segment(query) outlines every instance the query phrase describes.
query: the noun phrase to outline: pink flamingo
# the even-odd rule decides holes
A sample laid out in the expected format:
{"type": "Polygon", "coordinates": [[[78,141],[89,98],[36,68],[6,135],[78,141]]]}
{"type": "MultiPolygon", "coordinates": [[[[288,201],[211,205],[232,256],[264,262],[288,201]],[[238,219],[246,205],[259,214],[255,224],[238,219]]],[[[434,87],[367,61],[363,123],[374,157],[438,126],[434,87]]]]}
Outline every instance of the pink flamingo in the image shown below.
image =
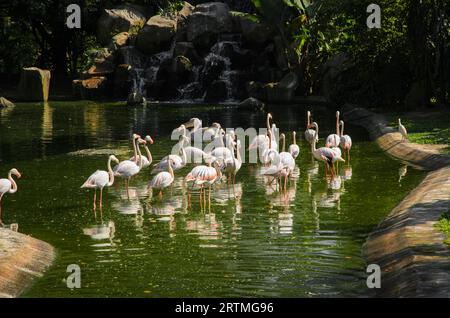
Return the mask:
{"type": "MultiPolygon", "coordinates": [[[[152,145],[154,142],[152,138],[148,135],[144,139],[146,143],[144,143],[144,148],[146,152],[147,156],[143,156],[143,155],[139,157],[142,161],[142,168],[145,168],[151,165],[152,161],[153,161],[151,152],[150,151],[147,145],[148,144],[152,145]]],[[[134,156],[129,159],[131,161],[137,161],[135,157],[134,156]]]]}
{"type": "Polygon", "coordinates": [[[15,181],[12,177],[12,175],[16,176],[17,178],[21,178],[21,175],[17,169],[14,168],[9,171],[7,179],[0,179],[0,226],[1,224],[3,227],[3,223],[1,219],[1,211],[2,213],[1,206],[1,201],[5,193],[13,194],[17,192],[18,188],[18,187],[15,181]]]}
{"type": "Polygon", "coordinates": [[[347,151],[347,158],[349,162],[350,160],[350,152],[352,145],[352,140],[350,136],[348,135],[344,135],[344,121],[340,120],[341,126],[341,145],[344,151],[347,151]]]}
{"type": "Polygon", "coordinates": [[[148,188],[157,189],[159,190],[159,195],[162,199],[162,190],[172,184],[174,180],[174,174],[172,166],[173,166],[173,159],[169,157],[168,159],[168,163],[167,167],[168,171],[162,171],[155,175],[148,185],[148,188]]]}
{"type": "Polygon", "coordinates": [[[100,210],[102,207],[102,196],[103,188],[112,186],[114,182],[114,173],[111,167],[111,160],[119,164],[119,160],[113,155],[108,157],[107,165],[108,171],[98,170],[91,175],[80,188],[94,188],[95,190],[94,194],[93,205],[94,209],[96,209],[96,197],[97,189],[100,189],[100,202],[99,200],[100,210]]]}
{"type": "Polygon", "coordinates": [[[333,147],[338,147],[340,143],[340,121],[339,123],[340,112],[338,111],[336,111],[336,132],[335,134],[331,134],[327,137],[326,142],[326,147],[330,148],[333,147]]]}

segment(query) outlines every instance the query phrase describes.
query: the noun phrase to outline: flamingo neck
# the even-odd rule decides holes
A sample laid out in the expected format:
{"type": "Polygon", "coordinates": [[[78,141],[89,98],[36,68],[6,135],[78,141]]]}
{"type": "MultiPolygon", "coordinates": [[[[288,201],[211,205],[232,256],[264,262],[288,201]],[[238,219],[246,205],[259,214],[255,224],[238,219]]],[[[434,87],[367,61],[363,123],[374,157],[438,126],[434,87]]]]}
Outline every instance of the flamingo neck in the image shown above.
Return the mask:
{"type": "Polygon", "coordinates": [[[341,132],[340,136],[343,136],[344,134],[344,122],[342,122],[341,132]]]}
{"type": "Polygon", "coordinates": [[[137,156],[137,148],[140,148],[136,146],[137,141],[137,137],[136,140],[133,136],[133,146],[134,158],[135,158],[134,160],[137,165],[138,163],[139,158],[137,156]]]}
{"type": "Polygon", "coordinates": [[[169,160],[168,165],[168,171],[172,178],[174,178],[174,174],[172,166],[172,162],[173,161],[169,160]]]}
{"type": "Polygon", "coordinates": [[[14,179],[13,180],[11,170],[8,175],[8,178],[11,183],[11,185],[12,185],[10,190],[7,192],[12,193],[13,193],[17,192],[18,188],[16,183],[14,179]]]}
{"type": "Polygon", "coordinates": [[[310,123],[311,125],[310,120],[310,113],[308,110],[307,115],[307,122],[306,129],[309,129],[310,123]]]}
{"type": "Polygon", "coordinates": [[[152,155],[147,145],[144,145],[145,150],[147,154],[147,157],[149,161],[149,164],[151,164],[153,159],[152,160],[152,155]]]}
{"type": "Polygon", "coordinates": [[[112,158],[110,156],[107,163],[108,172],[109,176],[109,181],[107,185],[108,186],[112,186],[114,182],[114,174],[111,166],[111,162],[112,158]]]}
{"type": "MultiPolygon", "coordinates": [[[[141,157],[141,153],[139,145],[135,145],[136,149],[137,148],[136,152],[137,150],[138,157],[136,157],[138,161],[139,159],[139,163],[136,162],[137,165],[138,163],[139,169],[142,169],[143,163],[143,161],[141,157]]],[[[137,140],[136,143],[138,142],[137,140]]]]}
{"type": "Polygon", "coordinates": [[[181,151],[181,155],[182,163],[181,161],[182,166],[186,165],[187,158],[185,150],[182,144],[181,151]]]}
{"type": "Polygon", "coordinates": [[[337,113],[336,116],[336,134],[339,135],[339,113],[337,113]]]}
{"type": "Polygon", "coordinates": [[[318,125],[315,125],[315,129],[316,127],[314,134],[313,142],[311,143],[312,151],[315,152],[316,150],[316,141],[318,137],[319,129],[318,125]]]}
{"type": "Polygon", "coordinates": [[[236,155],[238,162],[242,163],[241,152],[240,154],[240,149],[238,146],[236,150],[236,155]]]}
{"type": "Polygon", "coordinates": [[[270,130],[270,118],[268,113],[266,120],[267,129],[270,130]]]}
{"type": "Polygon", "coordinates": [[[283,133],[280,138],[281,140],[282,138],[282,149],[281,147],[282,152],[285,152],[285,136],[283,133]]]}
{"type": "Polygon", "coordinates": [[[296,133],[294,130],[293,135],[293,144],[296,145],[296,133]]]}

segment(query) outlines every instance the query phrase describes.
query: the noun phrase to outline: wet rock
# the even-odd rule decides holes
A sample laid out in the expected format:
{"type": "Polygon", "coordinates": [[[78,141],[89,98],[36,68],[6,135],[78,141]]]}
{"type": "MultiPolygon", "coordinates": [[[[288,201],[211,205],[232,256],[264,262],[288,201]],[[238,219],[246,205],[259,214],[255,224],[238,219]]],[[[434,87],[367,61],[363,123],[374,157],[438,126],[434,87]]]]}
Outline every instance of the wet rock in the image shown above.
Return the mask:
{"type": "Polygon", "coordinates": [[[118,34],[114,36],[113,35],[112,41],[115,49],[122,47],[127,45],[129,37],[129,33],[127,32],[122,32],[118,34]]]}
{"type": "Polygon", "coordinates": [[[204,100],[206,102],[216,102],[223,101],[227,99],[228,95],[227,83],[223,80],[216,80],[211,83],[207,89],[204,100]]]}
{"type": "Polygon", "coordinates": [[[183,5],[182,9],[178,12],[176,21],[177,23],[177,33],[176,35],[177,41],[183,42],[187,41],[187,26],[188,18],[193,12],[195,8],[194,6],[187,2],[184,2],[183,5]]]}
{"type": "Polygon", "coordinates": [[[252,97],[256,99],[266,100],[265,89],[264,91],[264,86],[262,83],[254,81],[249,81],[246,85],[246,91],[247,89],[248,96],[252,97]]]}
{"type": "Polygon", "coordinates": [[[127,104],[127,105],[132,106],[145,106],[146,104],[146,100],[144,96],[143,96],[138,92],[133,92],[128,95],[127,104]]]}
{"type": "Polygon", "coordinates": [[[298,79],[296,73],[288,73],[280,82],[276,83],[269,83],[264,86],[266,97],[268,102],[273,103],[284,102],[288,102],[292,100],[295,94],[295,91],[298,86],[298,79]]]}
{"type": "Polygon", "coordinates": [[[49,70],[44,70],[34,67],[28,68],[23,68],[21,74],[19,86],[19,92],[21,100],[30,101],[47,101],[48,99],[51,74],[49,70]]]}
{"type": "Polygon", "coordinates": [[[174,53],[175,56],[184,56],[188,58],[192,62],[197,64],[201,62],[201,58],[200,57],[195,49],[194,44],[191,42],[177,42],[175,46],[174,53]]]}
{"type": "Polygon", "coordinates": [[[257,21],[251,17],[247,15],[242,14],[235,17],[236,22],[237,26],[238,32],[242,33],[243,36],[250,44],[263,45],[273,38],[273,33],[271,29],[265,24],[261,22],[257,21]]]}
{"type": "Polygon", "coordinates": [[[106,77],[102,76],[94,77],[88,79],[80,80],[73,80],[72,85],[73,94],[76,98],[87,99],[92,99],[101,98],[107,96],[107,81],[106,77]]]}
{"type": "Polygon", "coordinates": [[[139,6],[127,4],[125,4],[112,9],[105,9],[97,23],[97,37],[100,43],[105,46],[110,45],[113,36],[122,32],[127,32],[134,34],[143,26],[147,20],[145,13],[139,6]]]}
{"type": "Polygon", "coordinates": [[[177,78],[184,82],[192,71],[192,64],[188,58],[183,56],[177,56],[173,59],[172,64],[171,70],[177,77],[177,78]]]}
{"type": "Polygon", "coordinates": [[[207,85],[215,80],[219,79],[220,76],[226,68],[226,61],[222,58],[213,55],[209,55],[209,57],[205,58],[205,63],[203,68],[202,77],[202,84],[207,85]]]}
{"type": "Polygon", "coordinates": [[[187,40],[196,44],[202,47],[207,47],[212,45],[217,39],[218,33],[231,32],[232,28],[232,21],[228,5],[218,2],[209,2],[211,3],[198,4],[195,8],[193,13],[188,17],[187,26],[187,40]]]}
{"type": "Polygon", "coordinates": [[[123,98],[127,97],[128,93],[130,90],[131,84],[130,77],[130,73],[132,68],[130,65],[126,64],[119,64],[116,68],[114,74],[114,95],[117,97],[123,97],[123,98]]]}
{"type": "Polygon", "coordinates": [[[339,82],[339,77],[345,70],[349,61],[348,56],[344,53],[339,53],[333,56],[324,63],[321,69],[320,75],[321,81],[320,94],[324,96],[329,100],[333,100],[335,95],[340,94],[335,84],[339,82]]]}
{"type": "Polygon", "coordinates": [[[263,110],[265,106],[265,104],[261,101],[255,98],[251,97],[249,97],[238,104],[239,109],[258,110],[263,110]]]}
{"type": "Polygon", "coordinates": [[[13,103],[7,99],[3,97],[0,97],[0,108],[14,107],[15,106],[14,103],[13,103]]]}
{"type": "Polygon", "coordinates": [[[136,48],[142,52],[148,54],[152,54],[163,51],[168,50],[173,37],[176,32],[176,21],[157,15],[150,18],[145,25],[140,31],[137,36],[136,41],[136,48]]]}

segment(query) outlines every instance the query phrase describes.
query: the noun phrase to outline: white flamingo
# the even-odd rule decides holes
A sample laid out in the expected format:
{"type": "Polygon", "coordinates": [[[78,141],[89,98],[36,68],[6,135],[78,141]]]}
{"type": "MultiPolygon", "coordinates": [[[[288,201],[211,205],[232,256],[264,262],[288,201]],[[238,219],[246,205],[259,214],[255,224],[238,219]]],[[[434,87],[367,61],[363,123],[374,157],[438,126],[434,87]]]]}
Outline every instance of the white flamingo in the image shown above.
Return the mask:
{"type": "MultiPolygon", "coordinates": [[[[147,143],[151,145],[155,142],[153,140],[148,134],[145,138],[144,148],[146,152],[147,156],[142,155],[139,157],[142,162],[142,168],[146,168],[146,167],[150,166],[153,160],[152,155],[147,145],[147,143]]],[[[129,159],[131,161],[136,161],[136,159],[134,156],[129,159]]]]}
{"type": "Polygon", "coordinates": [[[141,153],[140,148],[137,144],[145,143],[145,141],[141,139],[139,135],[133,133],[133,144],[134,156],[135,160],[126,160],[122,161],[117,165],[113,168],[114,176],[117,177],[125,178],[126,190],[128,198],[129,196],[129,185],[130,179],[134,176],[139,173],[142,168],[143,164],[143,160],[138,160],[138,158],[141,158],[141,153]]]}
{"type": "Polygon", "coordinates": [[[119,160],[113,155],[108,157],[107,165],[108,171],[98,170],[91,175],[83,184],[80,188],[95,188],[93,203],[94,210],[96,207],[96,197],[97,189],[101,190],[100,191],[100,198],[99,205],[102,209],[102,196],[103,188],[112,186],[114,182],[114,173],[111,167],[111,160],[119,164],[119,160]]]}
{"type": "Polygon", "coordinates": [[[191,140],[187,136],[187,131],[185,126],[184,125],[180,125],[178,129],[185,138],[183,138],[183,142],[180,141],[179,145],[184,148],[184,149],[186,156],[187,163],[201,163],[203,159],[204,160],[206,161],[210,158],[210,154],[205,152],[201,149],[190,145],[191,140]]]}
{"type": "Polygon", "coordinates": [[[21,178],[21,174],[20,173],[17,169],[14,168],[9,171],[7,179],[0,179],[0,225],[4,226],[1,217],[2,216],[1,201],[5,193],[13,194],[17,192],[18,188],[17,184],[13,178],[12,177],[13,175],[17,177],[17,178],[21,178]]]}
{"type": "MultiPolygon", "coordinates": [[[[338,156],[336,152],[331,149],[327,147],[322,147],[318,149],[316,149],[316,144],[315,141],[312,145],[312,153],[314,158],[319,161],[323,161],[325,163],[327,172],[330,168],[333,176],[334,174],[333,163],[337,161],[345,162],[345,160],[340,156],[338,156]]],[[[315,134],[318,135],[319,131],[318,124],[315,122],[313,122],[312,125],[315,129],[315,134]]]]}
{"type": "Polygon", "coordinates": [[[165,171],[169,168],[168,167],[169,158],[172,162],[172,169],[174,170],[178,170],[182,168],[186,165],[187,161],[187,158],[184,146],[185,142],[189,141],[188,137],[182,135],[181,137],[180,135],[179,146],[179,151],[181,152],[181,156],[173,154],[163,157],[159,163],[154,165],[154,167],[151,172],[152,174],[165,171]]]}
{"type": "MultiPolygon", "coordinates": [[[[304,133],[305,138],[308,143],[312,144],[314,141],[315,131],[312,129],[310,129],[311,125],[311,112],[309,111],[307,111],[307,120],[306,129],[304,133]]],[[[316,142],[318,142],[318,139],[316,139],[316,142]]],[[[318,136],[315,137],[318,138],[318,136]]]]}
{"type": "Polygon", "coordinates": [[[294,143],[289,146],[289,152],[295,160],[297,158],[300,153],[300,149],[296,142],[296,131],[293,131],[292,134],[293,142],[294,143]]]}
{"type": "Polygon", "coordinates": [[[268,157],[270,158],[271,164],[269,167],[261,172],[261,175],[268,177],[273,177],[273,179],[269,184],[278,179],[280,183],[280,187],[281,185],[281,178],[283,177],[287,178],[289,171],[289,169],[281,163],[281,159],[278,152],[274,149],[269,149],[268,152],[268,157]]]}
{"type": "Polygon", "coordinates": [[[168,171],[162,171],[155,175],[148,185],[148,188],[155,189],[159,190],[159,195],[162,199],[162,190],[172,184],[174,180],[174,176],[173,167],[174,163],[172,159],[169,156],[167,168],[168,171]]]}
{"type": "Polygon", "coordinates": [[[203,140],[206,141],[210,141],[216,136],[217,132],[221,130],[222,129],[220,124],[216,122],[211,125],[211,126],[206,128],[203,134],[203,140]]]}
{"type": "Polygon", "coordinates": [[[198,118],[191,118],[189,121],[183,124],[186,128],[191,128],[193,129],[187,132],[186,131],[186,135],[190,140],[194,140],[194,138],[195,134],[200,133],[202,133],[198,136],[203,137],[202,124],[202,120],[201,120],[198,118]]]}
{"type": "Polygon", "coordinates": [[[348,135],[344,135],[344,121],[340,120],[341,126],[341,135],[340,133],[341,142],[340,144],[343,149],[343,150],[347,152],[347,160],[350,161],[350,152],[352,145],[352,140],[350,136],[348,135]]]}
{"type": "Polygon", "coordinates": [[[331,134],[327,137],[326,142],[326,147],[330,147],[328,148],[334,147],[338,147],[340,143],[340,121],[339,123],[340,112],[338,111],[336,111],[336,132],[335,134],[331,134]]]}
{"type": "Polygon", "coordinates": [[[295,160],[291,153],[285,151],[285,135],[283,132],[280,136],[280,140],[282,140],[282,152],[279,153],[280,159],[282,164],[287,167],[289,171],[289,174],[290,176],[295,169],[295,160]]]}
{"type": "Polygon", "coordinates": [[[405,127],[401,122],[401,120],[402,119],[398,118],[398,130],[402,136],[402,141],[408,140],[408,135],[407,131],[405,127]]]}
{"type": "Polygon", "coordinates": [[[229,178],[230,181],[234,186],[235,182],[235,178],[237,173],[240,169],[242,166],[242,160],[240,152],[241,148],[241,145],[240,140],[237,140],[236,145],[236,158],[235,155],[234,146],[232,149],[232,158],[226,159],[225,160],[225,169],[227,173],[227,179],[229,178]]]}

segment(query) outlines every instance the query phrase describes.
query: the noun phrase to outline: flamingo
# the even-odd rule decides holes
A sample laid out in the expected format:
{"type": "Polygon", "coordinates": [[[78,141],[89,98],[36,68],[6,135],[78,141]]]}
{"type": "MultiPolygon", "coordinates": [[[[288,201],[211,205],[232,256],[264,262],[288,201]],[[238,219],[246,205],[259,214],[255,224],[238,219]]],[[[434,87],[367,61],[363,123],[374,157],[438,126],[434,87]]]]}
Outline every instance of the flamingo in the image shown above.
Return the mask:
{"type": "Polygon", "coordinates": [[[218,147],[211,151],[211,156],[212,156],[218,159],[223,159],[223,163],[224,162],[233,158],[234,158],[233,151],[235,145],[234,136],[235,138],[234,131],[230,132],[225,135],[226,139],[226,147],[222,142],[222,147],[218,147]]]}
{"type": "MultiPolygon", "coordinates": [[[[305,139],[306,139],[308,143],[312,144],[314,141],[314,139],[315,133],[313,129],[310,129],[311,125],[311,112],[309,111],[307,111],[307,120],[306,129],[304,133],[305,139]]],[[[318,139],[315,141],[318,142],[318,139]]],[[[318,136],[315,137],[318,138],[318,136]]]]}
{"type": "Polygon", "coordinates": [[[217,132],[221,130],[222,129],[220,124],[216,122],[211,125],[211,126],[206,128],[203,134],[203,140],[206,141],[210,141],[216,136],[217,132]]]}
{"type": "Polygon", "coordinates": [[[179,151],[181,152],[181,156],[173,154],[163,157],[159,163],[154,166],[151,173],[156,173],[165,171],[168,169],[168,165],[169,159],[172,160],[172,169],[174,170],[178,170],[182,168],[186,165],[187,161],[187,158],[186,153],[184,147],[184,143],[189,140],[186,136],[182,135],[181,137],[180,135],[179,146],[179,151]]]}
{"type": "Polygon", "coordinates": [[[228,159],[225,159],[225,168],[227,172],[227,176],[230,180],[230,183],[232,180],[233,186],[235,183],[235,178],[237,173],[240,169],[242,165],[242,160],[240,152],[241,148],[241,145],[240,140],[237,140],[236,145],[236,156],[235,158],[234,147],[232,149],[232,158],[228,159]]]}
{"type": "Polygon", "coordinates": [[[281,163],[281,159],[278,152],[274,149],[269,149],[268,152],[268,157],[270,158],[271,164],[269,167],[261,172],[261,175],[275,178],[269,183],[273,183],[274,180],[279,179],[280,181],[280,187],[281,185],[281,179],[283,176],[286,178],[289,172],[287,167],[285,166],[281,163]]]}
{"type": "Polygon", "coordinates": [[[113,168],[114,176],[119,177],[125,178],[125,180],[127,195],[129,198],[129,183],[131,178],[138,173],[142,168],[143,164],[143,160],[137,160],[142,157],[141,153],[140,148],[137,144],[145,143],[145,141],[141,139],[139,135],[133,133],[133,145],[134,155],[135,161],[130,160],[126,160],[122,161],[117,165],[113,168]]]}
{"type": "MultiPolygon", "coordinates": [[[[150,151],[147,145],[148,142],[151,146],[154,142],[153,140],[148,134],[145,138],[144,148],[147,154],[147,156],[141,156],[139,157],[142,162],[142,168],[145,168],[151,165],[152,161],[153,161],[151,152],[150,151]]],[[[135,157],[134,156],[129,159],[131,161],[137,161],[135,157]]]]}
{"type": "Polygon", "coordinates": [[[338,147],[340,143],[340,131],[339,127],[340,121],[339,123],[340,112],[338,111],[336,111],[336,132],[335,134],[331,134],[327,137],[326,142],[326,147],[330,148],[333,147],[338,147]]]}
{"type": "Polygon", "coordinates": [[[1,206],[1,201],[5,193],[13,194],[17,192],[18,188],[17,184],[13,178],[12,177],[13,175],[17,177],[17,178],[21,178],[21,173],[15,168],[14,168],[9,171],[7,179],[0,179],[0,225],[2,226],[4,225],[1,218],[1,211],[2,213],[1,206]]]}
{"type": "MultiPolygon", "coordinates": [[[[272,131],[270,123],[270,120],[273,118],[271,113],[268,113],[266,119],[266,123],[267,133],[265,134],[260,134],[254,137],[251,142],[248,148],[248,150],[258,149],[260,157],[261,162],[267,165],[268,161],[264,159],[265,157],[264,153],[269,149],[270,149],[269,144],[269,131],[272,131]]],[[[272,137],[272,143],[276,142],[275,141],[272,137]]]]}
{"type": "Polygon", "coordinates": [[[186,128],[183,124],[177,129],[182,132],[182,136],[184,136],[183,140],[186,142],[181,144],[180,143],[180,147],[183,147],[186,154],[187,162],[192,163],[201,163],[202,160],[205,160],[209,159],[210,155],[201,149],[196,147],[191,146],[185,146],[185,143],[188,145],[190,144],[190,140],[187,136],[187,132],[186,128]]]}
{"type": "Polygon", "coordinates": [[[293,131],[292,133],[293,141],[293,145],[292,143],[289,147],[289,152],[295,160],[297,158],[300,153],[300,149],[296,142],[296,131],[293,131]]]}
{"type": "Polygon", "coordinates": [[[174,165],[173,159],[169,157],[168,160],[167,171],[162,171],[157,174],[153,178],[149,183],[148,188],[157,189],[159,190],[159,195],[162,199],[162,189],[163,189],[169,186],[173,183],[174,179],[173,165],[174,165]]]}
{"type": "Polygon", "coordinates": [[[401,120],[402,119],[398,118],[398,130],[402,136],[402,141],[408,140],[408,135],[407,131],[405,127],[401,122],[401,120]]]}
{"type": "Polygon", "coordinates": [[[295,160],[293,156],[292,156],[290,152],[286,152],[285,149],[285,135],[283,132],[280,136],[280,140],[282,140],[282,152],[279,153],[280,158],[282,165],[287,167],[289,171],[289,176],[294,171],[295,167],[295,160]]]}
{"type": "Polygon", "coordinates": [[[108,171],[98,170],[91,175],[83,184],[80,188],[94,188],[95,190],[94,194],[93,205],[94,209],[96,209],[96,197],[97,189],[100,189],[100,200],[99,204],[101,210],[102,206],[102,196],[103,188],[112,186],[114,182],[114,173],[111,167],[111,160],[119,164],[119,160],[113,155],[110,155],[108,159],[107,164],[108,171]]]}
{"type": "Polygon", "coordinates": [[[340,120],[341,126],[341,132],[340,136],[341,140],[340,146],[341,145],[344,151],[347,151],[347,160],[350,161],[350,152],[352,145],[352,140],[350,136],[348,135],[344,135],[344,121],[340,120]]]}
{"type": "MultiPolygon", "coordinates": [[[[318,149],[316,149],[316,142],[313,142],[311,148],[312,146],[312,153],[314,158],[319,161],[323,161],[325,163],[327,172],[330,167],[332,170],[332,175],[334,175],[333,162],[338,161],[345,162],[345,160],[334,151],[331,149],[327,147],[322,147],[318,149]]],[[[312,125],[315,129],[315,135],[318,135],[318,124],[315,122],[313,122],[312,125]]]]}
{"type": "Polygon", "coordinates": [[[185,182],[191,182],[193,181],[195,185],[201,185],[200,192],[200,200],[203,190],[203,185],[208,182],[209,186],[209,195],[211,190],[211,186],[216,182],[222,178],[222,174],[219,163],[217,162],[221,159],[212,158],[214,159],[208,163],[208,166],[204,165],[200,165],[195,167],[187,174],[185,178],[185,182]],[[211,166],[212,163],[214,163],[214,167],[211,166]]]}
{"type": "MultiPolygon", "coordinates": [[[[189,121],[183,124],[186,128],[193,128],[185,135],[191,140],[193,140],[197,132],[202,132],[202,121],[198,118],[191,118],[189,121]]],[[[203,137],[203,135],[200,135],[200,137],[203,137]]]]}

